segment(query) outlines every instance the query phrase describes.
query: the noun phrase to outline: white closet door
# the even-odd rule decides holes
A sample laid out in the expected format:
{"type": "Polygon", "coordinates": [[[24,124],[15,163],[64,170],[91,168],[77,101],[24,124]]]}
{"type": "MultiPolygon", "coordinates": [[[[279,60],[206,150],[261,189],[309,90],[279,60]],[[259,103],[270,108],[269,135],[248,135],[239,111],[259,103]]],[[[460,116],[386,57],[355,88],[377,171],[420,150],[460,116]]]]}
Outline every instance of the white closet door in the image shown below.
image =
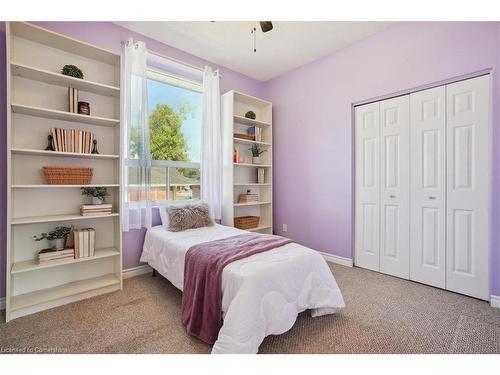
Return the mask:
{"type": "Polygon", "coordinates": [[[409,278],[409,149],[409,96],[407,95],[386,100],[380,102],[381,156],[381,162],[380,227],[380,272],[403,278],[409,278]]]}
{"type": "Polygon", "coordinates": [[[445,289],[445,276],[446,194],[446,167],[445,163],[446,149],[446,93],[445,86],[435,88],[414,93],[410,95],[411,173],[411,180],[410,195],[411,199],[410,236],[410,279],[416,281],[445,289]]]}
{"type": "Polygon", "coordinates": [[[489,252],[490,248],[489,205],[491,165],[490,102],[490,75],[446,85],[447,95],[447,246],[446,289],[483,299],[489,299],[489,252]]]}
{"type": "Polygon", "coordinates": [[[355,232],[355,262],[357,266],[377,271],[379,270],[379,213],[380,205],[379,196],[380,192],[379,155],[380,130],[379,125],[379,103],[372,103],[355,108],[356,161],[356,179],[355,232]]]}

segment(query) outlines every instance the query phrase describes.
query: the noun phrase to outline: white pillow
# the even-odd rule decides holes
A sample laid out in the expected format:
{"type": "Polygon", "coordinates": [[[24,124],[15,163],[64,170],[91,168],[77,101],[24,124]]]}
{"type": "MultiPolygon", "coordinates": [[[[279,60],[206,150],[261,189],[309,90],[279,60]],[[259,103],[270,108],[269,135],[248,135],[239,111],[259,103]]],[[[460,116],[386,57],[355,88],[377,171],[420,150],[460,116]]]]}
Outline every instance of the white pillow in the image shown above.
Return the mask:
{"type": "Polygon", "coordinates": [[[168,230],[169,224],[169,217],[167,212],[167,208],[173,206],[177,207],[181,207],[194,204],[201,203],[201,200],[197,199],[191,199],[189,200],[169,201],[159,207],[159,211],[161,222],[162,227],[166,230],[168,230]]]}

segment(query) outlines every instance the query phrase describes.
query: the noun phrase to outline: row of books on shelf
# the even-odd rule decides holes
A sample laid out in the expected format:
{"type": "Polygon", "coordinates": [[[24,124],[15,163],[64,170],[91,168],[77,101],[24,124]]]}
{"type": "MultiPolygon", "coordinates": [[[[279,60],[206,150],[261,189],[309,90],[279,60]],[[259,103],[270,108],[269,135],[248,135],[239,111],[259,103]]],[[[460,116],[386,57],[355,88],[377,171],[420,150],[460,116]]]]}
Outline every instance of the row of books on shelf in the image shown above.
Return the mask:
{"type": "Polygon", "coordinates": [[[71,248],[60,250],[56,250],[51,248],[40,250],[37,257],[39,264],[44,264],[57,261],[90,257],[95,256],[95,229],[91,228],[85,228],[83,229],[77,229],[73,231],[73,248],[71,248]]]}
{"type": "Polygon", "coordinates": [[[65,152],[82,153],[91,153],[94,139],[94,134],[90,132],[73,129],[51,128],[51,134],[53,138],[53,147],[55,151],[65,152]]]}
{"type": "Polygon", "coordinates": [[[80,214],[83,216],[99,216],[108,215],[112,213],[112,204],[100,204],[98,205],[82,205],[80,210],[80,214]]]}

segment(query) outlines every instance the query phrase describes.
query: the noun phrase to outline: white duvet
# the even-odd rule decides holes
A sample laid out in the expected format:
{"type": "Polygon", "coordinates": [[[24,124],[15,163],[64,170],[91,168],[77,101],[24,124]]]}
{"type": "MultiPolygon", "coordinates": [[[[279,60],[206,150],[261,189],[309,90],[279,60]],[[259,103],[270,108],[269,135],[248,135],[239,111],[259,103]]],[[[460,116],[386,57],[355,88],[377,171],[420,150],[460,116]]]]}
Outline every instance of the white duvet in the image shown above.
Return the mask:
{"type": "MultiPolygon", "coordinates": [[[[330,270],[322,256],[316,251],[295,243],[291,243],[281,247],[233,262],[224,268],[222,276],[222,302],[223,324],[211,353],[257,353],[259,346],[267,335],[284,333],[292,327],[299,313],[310,308],[312,316],[330,314],[345,306],[342,295],[330,270]]],[[[245,233],[246,231],[217,224],[213,226],[179,232],[170,232],[159,226],[151,228],[146,234],[141,261],[146,262],[172,283],[178,289],[183,290],[184,262],[186,252],[193,245],[245,233]]]]}

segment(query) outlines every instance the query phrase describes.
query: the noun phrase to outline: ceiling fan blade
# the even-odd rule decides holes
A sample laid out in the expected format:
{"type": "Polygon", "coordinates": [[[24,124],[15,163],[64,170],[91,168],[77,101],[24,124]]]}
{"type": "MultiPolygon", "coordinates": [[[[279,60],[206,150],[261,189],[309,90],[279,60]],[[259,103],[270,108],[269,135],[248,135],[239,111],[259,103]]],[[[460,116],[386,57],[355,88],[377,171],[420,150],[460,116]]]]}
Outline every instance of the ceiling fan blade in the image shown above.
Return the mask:
{"type": "Polygon", "coordinates": [[[264,33],[272,30],[273,29],[273,25],[271,21],[259,21],[260,25],[261,28],[264,33]]]}

